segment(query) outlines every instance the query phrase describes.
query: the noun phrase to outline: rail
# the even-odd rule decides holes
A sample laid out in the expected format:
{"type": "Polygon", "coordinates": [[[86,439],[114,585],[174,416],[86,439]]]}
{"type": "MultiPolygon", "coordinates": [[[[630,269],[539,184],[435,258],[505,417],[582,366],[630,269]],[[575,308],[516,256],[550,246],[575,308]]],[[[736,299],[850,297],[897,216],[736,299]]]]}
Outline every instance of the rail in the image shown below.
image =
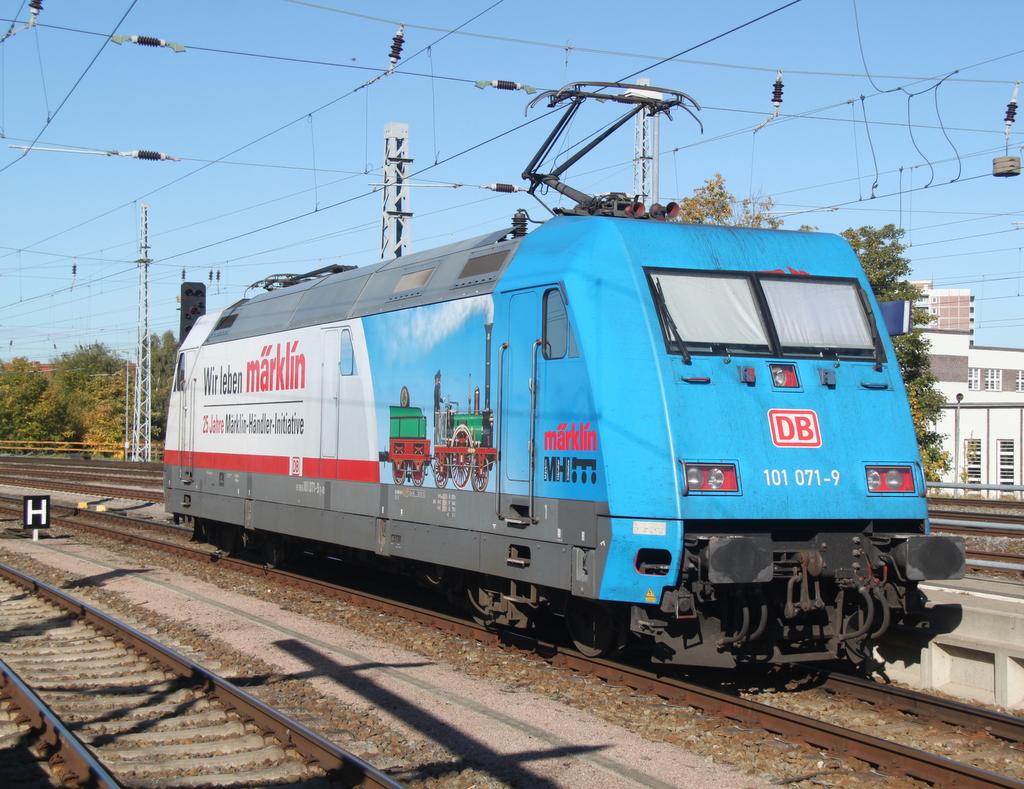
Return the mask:
{"type": "Polygon", "coordinates": [[[60,769],[64,779],[63,785],[90,787],[94,789],[121,789],[122,785],[73,733],[64,724],[41,698],[4,662],[0,660],[0,694],[6,697],[22,719],[31,726],[37,737],[37,742],[43,745],[47,762],[60,769]]]}
{"type": "Polygon", "coordinates": [[[301,724],[288,718],[227,680],[214,674],[188,658],[165,647],[158,642],[58,589],[36,580],[9,566],[0,564],[0,576],[31,594],[48,602],[103,634],[120,641],[137,653],[179,676],[207,689],[223,703],[235,709],[244,718],[252,722],[264,732],[272,734],[283,746],[294,748],[309,760],[316,762],[335,779],[347,786],[362,789],[406,789],[403,785],[301,724]]]}

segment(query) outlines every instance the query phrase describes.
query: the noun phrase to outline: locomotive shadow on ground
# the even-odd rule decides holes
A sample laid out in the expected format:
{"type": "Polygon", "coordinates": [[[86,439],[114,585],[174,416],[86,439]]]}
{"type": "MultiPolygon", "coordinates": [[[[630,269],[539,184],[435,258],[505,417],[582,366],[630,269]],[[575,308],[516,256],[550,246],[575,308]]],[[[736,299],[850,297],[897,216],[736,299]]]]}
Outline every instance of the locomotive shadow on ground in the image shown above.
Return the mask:
{"type": "Polygon", "coordinates": [[[393,670],[395,666],[384,664],[365,664],[351,667],[345,666],[293,639],[274,641],[276,646],[315,669],[309,676],[320,676],[334,680],[340,685],[356,692],[372,704],[393,715],[407,725],[461,757],[460,762],[423,763],[401,774],[401,780],[408,781],[437,777],[445,773],[454,773],[470,767],[517,786],[529,786],[533,789],[556,789],[558,784],[529,771],[523,764],[532,761],[562,758],[603,750],[606,746],[567,746],[505,755],[499,754],[486,744],[461,732],[433,713],[411,704],[378,684],[363,672],[371,670],[393,670]],[[502,763],[499,769],[488,767],[482,760],[489,757],[502,763]]]}
{"type": "Polygon", "coordinates": [[[63,584],[63,588],[68,589],[76,589],[94,587],[101,587],[108,581],[115,579],[152,572],[154,568],[147,568],[133,569],[122,568],[110,571],[89,576],[85,576],[63,584]]]}

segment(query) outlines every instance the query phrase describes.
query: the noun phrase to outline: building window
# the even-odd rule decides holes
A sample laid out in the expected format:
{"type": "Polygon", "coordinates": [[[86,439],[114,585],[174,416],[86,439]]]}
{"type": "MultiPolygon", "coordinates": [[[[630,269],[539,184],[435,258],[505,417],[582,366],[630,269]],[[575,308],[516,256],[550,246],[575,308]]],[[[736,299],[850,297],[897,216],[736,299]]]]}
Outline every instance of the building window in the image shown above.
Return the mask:
{"type": "Polygon", "coordinates": [[[980,439],[971,438],[964,441],[964,452],[966,472],[966,482],[969,484],[981,484],[982,443],[980,439]]]}
{"type": "Polygon", "coordinates": [[[1019,370],[1016,374],[1016,392],[1024,392],[1024,370],[1019,370]]]}
{"type": "Polygon", "coordinates": [[[985,391],[1002,391],[1002,369],[986,369],[985,374],[985,391]]]}
{"type": "Polygon", "coordinates": [[[1012,439],[997,439],[998,465],[998,484],[1005,485],[1011,485],[1015,484],[1016,471],[1015,464],[1015,441],[1012,439]]]}
{"type": "Polygon", "coordinates": [[[980,368],[968,368],[968,390],[980,390],[980,368]]]}

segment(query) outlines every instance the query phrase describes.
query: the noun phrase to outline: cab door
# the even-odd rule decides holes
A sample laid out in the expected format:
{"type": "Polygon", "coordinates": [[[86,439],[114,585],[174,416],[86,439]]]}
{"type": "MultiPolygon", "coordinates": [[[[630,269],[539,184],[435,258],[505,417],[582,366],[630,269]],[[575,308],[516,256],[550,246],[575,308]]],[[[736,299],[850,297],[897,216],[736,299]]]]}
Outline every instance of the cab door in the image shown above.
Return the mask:
{"type": "Polygon", "coordinates": [[[534,422],[534,403],[532,385],[535,346],[540,339],[540,297],[536,291],[514,293],[509,302],[507,344],[501,351],[502,382],[499,419],[501,470],[503,489],[510,493],[526,493],[530,478],[531,460],[533,455],[530,443],[534,422]]]}
{"type": "Polygon", "coordinates": [[[323,336],[323,348],[321,376],[321,391],[319,476],[332,479],[337,477],[337,467],[339,422],[340,383],[341,373],[339,368],[340,352],[340,337],[338,329],[326,330],[323,336]]]}
{"type": "Polygon", "coordinates": [[[185,482],[191,482],[193,478],[194,462],[195,402],[195,394],[196,382],[191,373],[195,361],[196,350],[179,352],[174,386],[178,394],[178,413],[179,479],[185,482]]]}

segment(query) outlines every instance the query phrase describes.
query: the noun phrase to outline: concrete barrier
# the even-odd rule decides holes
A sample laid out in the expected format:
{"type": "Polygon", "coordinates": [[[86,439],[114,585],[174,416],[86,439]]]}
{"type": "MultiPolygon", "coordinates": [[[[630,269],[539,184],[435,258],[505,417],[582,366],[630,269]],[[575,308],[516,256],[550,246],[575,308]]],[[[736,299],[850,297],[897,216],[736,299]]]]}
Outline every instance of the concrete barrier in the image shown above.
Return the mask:
{"type": "Polygon", "coordinates": [[[919,689],[935,691],[967,701],[995,705],[1009,709],[1024,709],[1024,583],[996,579],[968,578],[961,582],[921,585],[929,600],[923,628],[895,628],[876,648],[877,674],[919,689]]]}

